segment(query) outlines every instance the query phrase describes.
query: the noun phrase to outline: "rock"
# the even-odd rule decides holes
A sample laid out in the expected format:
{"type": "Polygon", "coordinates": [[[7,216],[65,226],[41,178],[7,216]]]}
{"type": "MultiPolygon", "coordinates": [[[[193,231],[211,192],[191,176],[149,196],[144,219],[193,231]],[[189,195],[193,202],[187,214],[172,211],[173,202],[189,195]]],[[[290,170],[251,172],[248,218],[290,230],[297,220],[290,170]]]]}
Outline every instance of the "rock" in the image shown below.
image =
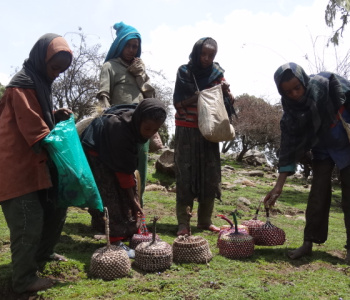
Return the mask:
{"type": "Polygon", "coordinates": [[[152,185],[148,185],[145,187],[145,191],[162,191],[167,192],[167,189],[163,186],[155,184],[150,184],[152,185]]]}
{"type": "Polygon", "coordinates": [[[164,151],[159,157],[156,162],[155,167],[158,172],[163,173],[164,173],[171,176],[175,176],[175,171],[174,154],[174,150],[172,149],[165,149],[164,151]]]}
{"type": "Polygon", "coordinates": [[[246,199],[248,198],[242,197],[240,197],[236,200],[239,202],[243,203],[247,206],[250,206],[251,204],[250,200],[246,199]]]}
{"type": "Polygon", "coordinates": [[[244,156],[242,161],[245,162],[250,165],[257,166],[266,165],[268,164],[265,156],[262,152],[255,150],[249,150],[244,156]]]}
{"type": "Polygon", "coordinates": [[[163,148],[164,148],[164,146],[160,137],[159,133],[157,132],[151,137],[149,147],[149,152],[155,152],[163,148]]]}

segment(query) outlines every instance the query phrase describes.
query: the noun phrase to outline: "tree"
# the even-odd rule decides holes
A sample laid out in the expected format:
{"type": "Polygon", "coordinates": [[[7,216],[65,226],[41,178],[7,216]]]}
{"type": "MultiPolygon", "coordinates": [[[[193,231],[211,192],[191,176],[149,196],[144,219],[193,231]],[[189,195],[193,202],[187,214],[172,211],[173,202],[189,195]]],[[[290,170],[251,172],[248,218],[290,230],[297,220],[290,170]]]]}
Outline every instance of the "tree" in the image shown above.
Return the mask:
{"type": "MultiPolygon", "coordinates": [[[[75,113],[76,122],[91,114],[95,109],[98,102],[96,97],[99,87],[99,81],[100,71],[104,61],[105,53],[100,53],[101,44],[88,45],[88,37],[83,33],[80,27],[79,32],[67,33],[64,37],[70,36],[73,54],[73,60],[71,66],[58,78],[54,82],[52,87],[54,107],[59,108],[66,107],[71,109],[75,113]]],[[[147,72],[151,78],[151,82],[155,89],[156,93],[156,97],[164,101],[169,116],[167,123],[171,121],[172,94],[173,94],[170,83],[165,76],[162,71],[157,71],[147,68],[147,72]]],[[[167,124],[164,124],[159,131],[164,145],[168,142],[169,137],[167,124]]]]}
{"type": "Polygon", "coordinates": [[[341,24],[333,33],[333,35],[330,40],[334,45],[338,45],[339,41],[339,37],[341,37],[345,27],[347,25],[349,16],[350,6],[350,1],[348,0],[329,0],[329,2],[326,8],[325,13],[325,19],[326,25],[332,28],[334,28],[337,14],[340,13],[340,18],[341,24]]]}
{"type": "Polygon", "coordinates": [[[0,100],[3,95],[5,91],[5,86],[3,86],[0,82],[0,100]]]}
{"type": "Polygon", "coordinates": [[[234,118],[234,125],[236,133],[236,139],[233,146],[241,151],[237,157],[237,161],[242,161],[244,154],[249,150],[257,148],[266,152],[269,159],[275,158],[276,157],[275,153],[279,146],[280,140],[280,128],[279,124],[282,114],[282,109],[280,105],[272,105],[261,98],[256,98],[255,96],[251,96],[247,94],[243,94],[236,98],[235,106],[237,111],[238,118],[234,118]]]}
{"type": "Polygon", "coordinates": [[[94,108],[97,102],[96,96],[99,84],[99,75],[101,67],[103,63],[104,53],[99,53],[100,45],[96,44],[91,46],[87,46],[87,37],[79,27],[79,32],[69,33],[65,34],[66,39],[69,34],[71,39],[72,50],[74,54],[71,66],[58,78],[54,81],[52,89],[53,93],[53,100],[55,108],[68,107],[74,112],[77,122],[85,116],[90,114],[94,108]]]}

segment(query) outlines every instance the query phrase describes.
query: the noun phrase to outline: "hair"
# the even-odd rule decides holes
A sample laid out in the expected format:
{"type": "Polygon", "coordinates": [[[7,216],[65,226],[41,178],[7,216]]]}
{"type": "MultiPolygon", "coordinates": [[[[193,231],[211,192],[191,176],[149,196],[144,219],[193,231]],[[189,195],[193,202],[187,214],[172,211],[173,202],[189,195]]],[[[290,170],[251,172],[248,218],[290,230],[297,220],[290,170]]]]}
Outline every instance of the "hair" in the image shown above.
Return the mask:
{"type": "Polygon", "coordinates": [[[164,123],[164,122],[166,119],[167,115],[166,111],[162,108],[156,108],[151,110],[150,110],[142,114],[141,121],[151,120],[152,121],[160,122],[164,123]]]}

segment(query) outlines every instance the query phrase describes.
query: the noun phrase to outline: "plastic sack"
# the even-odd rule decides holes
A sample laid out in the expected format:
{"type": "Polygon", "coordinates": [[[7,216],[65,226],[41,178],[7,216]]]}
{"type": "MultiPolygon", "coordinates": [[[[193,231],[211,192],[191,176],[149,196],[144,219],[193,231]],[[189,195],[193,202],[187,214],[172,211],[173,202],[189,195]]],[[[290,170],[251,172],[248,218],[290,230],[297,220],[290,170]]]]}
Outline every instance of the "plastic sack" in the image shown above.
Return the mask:
{"type": "Polygon", "coordinates": [[[49,153],[51,158],[55,164],[58,172],[58,203],[60,207],[66,207],[73,206],[94,208],[103,211],[103,206],[101,198],[92,173],[82,147],[80,141],[75,125],[73,115],[69,120],[58,123],[52,131],[43,139],[42,143],[49,153]]]}
{"type": "Polygon", "coordinates": [[[235,132],[233,127],[230,123],[223,99],[223,95],[221,85],[216,85],[214,87],[200,91],[198,98],[198,123],[199,129],[202,135],[208,140],[212,142],[218,142],[229,141],[233,140],[235,136],[235,132]]]}

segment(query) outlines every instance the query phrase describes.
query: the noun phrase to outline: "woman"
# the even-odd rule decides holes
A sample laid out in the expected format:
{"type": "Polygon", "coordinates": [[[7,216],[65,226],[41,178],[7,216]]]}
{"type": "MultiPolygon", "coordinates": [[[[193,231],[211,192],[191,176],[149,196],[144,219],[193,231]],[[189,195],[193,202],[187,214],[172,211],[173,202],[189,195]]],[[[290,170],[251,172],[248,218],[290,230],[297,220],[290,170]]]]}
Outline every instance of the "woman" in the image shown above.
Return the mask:
{"type": "Polygon", "coordinates": [[[213,210],[215,198],[221,199],[221,170],[220,161],[219,144],[207,141],[201,134],[198,128],[198,117],[197,112],[198,90],[203,90],[221,83],[226,105],[230,118],[233,112],[233,97],[230,92],[229,87],[224,78],[224,71],[217,62],[214,62],[217,51],[217,42],[211,38],[202,38],[196,42],[190,55],[190,60],[188,64],[183,65],[178,69],[173,101],[176,110],[175,121],[176,128],[175,135],[175,149],[176,183],[177,190],[176,201],[176,210],[178,222],[178,230],[177,235],[189,234],[188,223],[188,216],[187,207],[193,208],[193,202],[196,197],[199,203],[198,210],[198,219],[197,228],[216,232],[220,229],[212,224],[211,217],[213,210]]]}
{"type": "MultiPolygon", "coordinates": [[[[128,253],[129,257],[133,258],[134,252],[118,241],[130,238],[133,234],[138,233],[142,211],[139,201],[139,196],[136,192],[136,185],[134,176],[134,172],[137,167],[138,153],[137,149],[139,144],[144,144],[155,134],[166,119],[166,111],[162,101],[152,98],[145,99],[138,105],[125,105],[115,106],[106,111],[102,116],[97,118],[83,131],[81,139],[104,204],[108,208],[110,221],[110,240],[122,246],[128,253]]],[[[93,228],[104,233],[104,225],[103,214],[96,210],[90,209],[89,211],[92,217],[92,224],[93,228]]]]}
{"type": "Polygon", "coordinates": [[[14,291],[18,293],[39,291],[48,288],[54,284],[51,280],[37,277],[38,266],[49,259],[66,259],[52,252],[60,236],[67,210],[56,207],[56,194],[57,180],[55,168],[46,151],[40,145],[41,140],[53,129],[56,123],[69,118],[71,110],[63,109],[53,112],[51,85],[56,78],[70,66],[72,59],[72,52],[63,37],[55,34],[45,34],[36,42],[22,68],[10,81],[0,102],[0,134],[2,141],[0,145],[0,180],[1,184],[0,193],[0,201],[5,218],[10,231],[11,250],[13,271],[12,282],[14,291]]]}
{"type": "MultiPolygon", "coordinates": [[[[112,44],[102,67],[100,77],[100,88],[97,94],[99,101],[102,106],[107,108],[111,105],[130,104],[134,103],[138,104],[145,98],[150,98],[155,96],[154,88],[150,85],[148,76],[146,72],[144,63],[141,59],[141,36],[137,30],[133,27],[120,22],[115,24],[113,27],[116,31],[117,37],[112,44]]],[[[148,142],[139,147],[139,162],[138,169],[140,173],[142,184],[142,195],[145,187],[147,169],[147,161],[149,145],[148,142]]]]}
{"type": "Polygon", "coordinates": [[[342,195],[342,204],[347,235],[347,248],[346,262],[350,263],[350,154],[350,145],[348,137],[339,116],[349,122],[350,118],[349,108],[350,82],[331,72],[322,72],[313,76],[308,76],[300,66],[294,63],[288,63],[278,68],[274,76],[277,88],[282,97],[281,99],[284,112],[281,122],[281,140],[279,160],[279,176],[275,186],[265,197],[265,205],[274,205],[281,193],[285,182],[288,175],[295,174],[296,164],[303,155],[311,149],[313,157],[312,164],[313,178],[306,211],[306,224],[304,232],[304,242],[302,246],[295,250],[289,252],[290,258],[295,259],[311,254],[313,243],[321,244],[327,240],[328,230],[328,222],[332,191],[331,181],[333,168],[336,164],[340,171],[342,195]]]}

